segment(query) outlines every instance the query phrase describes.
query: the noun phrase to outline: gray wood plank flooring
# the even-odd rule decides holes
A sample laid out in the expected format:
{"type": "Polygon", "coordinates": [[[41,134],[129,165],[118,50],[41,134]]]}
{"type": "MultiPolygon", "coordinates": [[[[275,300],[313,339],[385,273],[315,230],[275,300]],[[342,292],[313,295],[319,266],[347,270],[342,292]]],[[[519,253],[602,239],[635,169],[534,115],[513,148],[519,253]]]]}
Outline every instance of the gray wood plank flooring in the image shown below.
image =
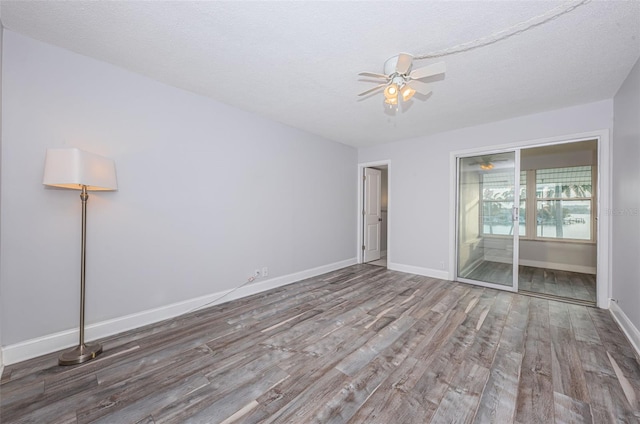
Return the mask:
{"type": "Polygon", "coordinates": [[[213,307],[102,340],[105,352],[92,362],[72,367],[58,367],[56,353],[6,367],[0,381],[0,422],[6,423],[455,423],[640,423],[640,368],[632,348],[606,311],[403,273],[369,265],[357,265],[280,288],[213,307]]]}

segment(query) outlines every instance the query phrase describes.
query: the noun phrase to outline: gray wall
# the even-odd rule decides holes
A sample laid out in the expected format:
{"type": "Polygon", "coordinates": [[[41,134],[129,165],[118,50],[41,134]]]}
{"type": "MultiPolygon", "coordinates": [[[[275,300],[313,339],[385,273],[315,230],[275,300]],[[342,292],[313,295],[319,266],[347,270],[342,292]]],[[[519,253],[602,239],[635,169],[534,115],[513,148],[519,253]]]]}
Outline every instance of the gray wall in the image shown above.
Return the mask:
{"type": "Polygon", "coordinates": [[[635,326],[640,330],[640,260],[640,189],[640,60],[634,66],[614,98],[614,108],[615,118],[612,153],[612,183],[613,187],[611,216],[613,237],[612,250],[612,262],[613,298],[618,300],[620,307],[635,326]]]}
{"type": "Polygon", "coordinates": [[[483,125],[358,150],[358,159],[360,163],[391,160],[389,180],[393,211],[389,217],[389,228],[392,235],[389,248],[393,253],[392,262],[431,271],[442,270],[441,261],[449,270],[449,249],[454,241],[449,233],[449,216],[455,212],[450,209],[450,154],[454,151],[553,137],[611,128],[613,124],[613,100],[606,100],[589,104],[501,121],[483,125]]]}
{"type": "Polygon", "coordinates": [[[115,159],[120,190],[91,194],[88,206],[87,320],[89,324],[232,288],[245,282],[255,268],[268,267],[272,278],[354,258],[356,249],[356,150],[140,76],[94,60],[6,31],[4,37],[4,119],[2,155],[2,221],[0,275],[2,298],[2,342],[5,346],[78,326],[80,203],[77,191],[45,189],[41,183],[46,148],[73,146],[115,159]]]}
{"type": "Polygon", "coordinates": [[[524,265],[540,267],[593,274],[596,274],[597,266],[597,245],[593,243],[569,242],[541,241],[527,240],[521,239],[519,243],[519,252],[520,264],[524,265]]]}
{"type": "MultiPolygon", "coordinates": [[[[1,194],[2,188],[2,112],[2,76],[3,38],[4,30],[0,15],[0,240],[2,235],[2,204],[1,200],[2,198],[1,194]]],[[[2,374],[3,365],[2,342],[2,289],[1,278],[0,281],[0,377],[2,374]]],[[[2,250],[2,246],[0,242],[0,257],[2,250]]]]}

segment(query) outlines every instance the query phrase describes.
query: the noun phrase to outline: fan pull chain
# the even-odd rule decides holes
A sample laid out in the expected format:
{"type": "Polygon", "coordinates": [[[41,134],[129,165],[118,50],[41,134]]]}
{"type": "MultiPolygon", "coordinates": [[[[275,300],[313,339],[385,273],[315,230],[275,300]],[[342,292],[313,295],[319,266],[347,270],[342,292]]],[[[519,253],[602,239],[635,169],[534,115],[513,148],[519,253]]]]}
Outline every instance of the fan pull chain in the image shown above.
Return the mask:
{"type": "Polygon", "coordinates": [[[519,34],[546,23],[574,10],[579,7],[591,1],[592,0],[582,0],[578,2],[573,1],[568,4],[563,4],[554,8],[543,14],[534,17],[505,29],[484,37],[464,43],[456,45],[452,47],[418,56],[414,56],[414,60],[437,58],[467,51],[486,46],[519,34]]]}

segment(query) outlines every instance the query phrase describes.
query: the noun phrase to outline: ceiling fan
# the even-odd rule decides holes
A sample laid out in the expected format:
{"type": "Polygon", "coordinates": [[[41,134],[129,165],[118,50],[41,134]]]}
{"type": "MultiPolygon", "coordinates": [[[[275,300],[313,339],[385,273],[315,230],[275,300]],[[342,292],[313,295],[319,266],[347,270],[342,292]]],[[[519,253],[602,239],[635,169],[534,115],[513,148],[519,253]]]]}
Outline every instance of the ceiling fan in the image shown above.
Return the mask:
{"type": "Polygon", "coordinates": [[[482,156],[479,161],[474,162],[469,165],[475,166],[479,166],[480,169],[485,171],[493,169],[495,166],[495,162],[500,162],[510,160],[507,158],[494,158],[491,156],[482,156]]]}
{"type": "Polygon", "coordinates": [[[364,96],[384,88],[385,103],[391,106],[398,104],[399,98],[406,102],[411,99],[416,92],[425,95],[429,94],[432,90],[429,84],[420,80],[434,76],[444,74],[446,70],[444,62],[435,63],[421,68],[413,69],[413,55],[406,53],[401,53],[390,58],[384,63],[384,74],[369,72],[362,72],[358,74],[361,76],[383,80],[385,81],[378,85],[357,95],[364,96]]]}

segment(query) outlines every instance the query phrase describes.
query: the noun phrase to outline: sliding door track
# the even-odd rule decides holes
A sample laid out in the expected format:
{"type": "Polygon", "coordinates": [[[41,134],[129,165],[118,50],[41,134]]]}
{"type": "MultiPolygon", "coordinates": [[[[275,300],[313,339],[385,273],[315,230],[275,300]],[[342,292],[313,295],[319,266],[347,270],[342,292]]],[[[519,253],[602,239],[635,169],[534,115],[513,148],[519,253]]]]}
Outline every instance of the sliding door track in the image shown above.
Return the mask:
{"type": "Polygon", "coordinates": [[[549,300],[554,300],[567,303],[584,306],[596,307],[596,302],[592,301],[576,299],[567,297],[541,293],[525,290],[519,290],[518,293],[529,296],[549,300]]]}

